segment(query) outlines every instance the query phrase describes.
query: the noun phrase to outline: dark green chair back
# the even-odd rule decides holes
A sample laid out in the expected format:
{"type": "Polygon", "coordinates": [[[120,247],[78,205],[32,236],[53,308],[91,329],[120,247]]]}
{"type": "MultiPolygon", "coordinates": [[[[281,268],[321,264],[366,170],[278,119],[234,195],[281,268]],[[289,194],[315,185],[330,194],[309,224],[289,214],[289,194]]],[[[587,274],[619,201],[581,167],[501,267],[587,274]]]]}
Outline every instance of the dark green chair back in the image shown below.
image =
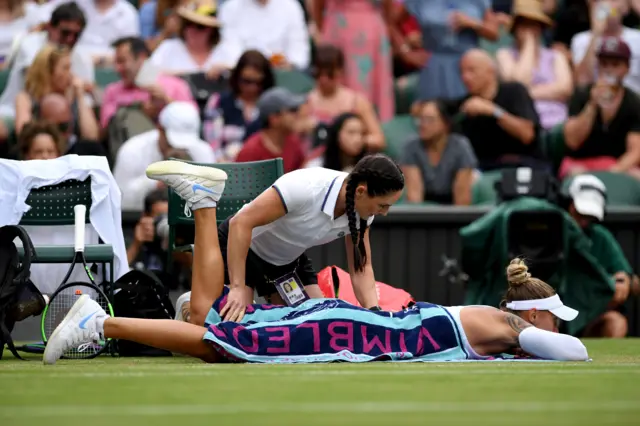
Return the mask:
{"type": "Polygon", "coordinates": [[[6,87],[8,81],[10,69],[2,69],[4,70],[0,70],[0,94],[2,94],[2,93],[6,87]]]}
{"type": "Polygon", "coordinates": [[[551,161],[553,169],[557,172],[559,169],[563,159],[567,153],[567,149],[564,136],[564,123],[560,123],[547,131],[543,136],[541,140],[543,153],[547,159],[551,161]]]}
{"type": "Polygon", "coordinates": [[[95,70],[95,79],[97,87],[103,88],[112,83],[116,82],[120,80],[120,76],[113,68],[103,67],[97,67],[95,70]]]}
{"type": "Polygon", "coordinates": [[[401,115],[410,114],[411,107],[416,98],[418,91],[419,72],[414,73],[397,79],[394,84],[396,115],[401,115]]]}
{"type": "Polygon", "coordinates": [[[69,225],[74,224],[74,206],[78,204],[84,204],[87,208],[86,223],[90,223],[88,211],[89,212],[92,204],[91,187],[91,177],[83,181],[73,180],[68,180],[56,185],[42,187],[31,190],[26,200],[26,204],[32,208],[24,214],[19,225],[46,226],[69,225]]]}
{"type": "MultiPolygon", "coordinates": [[[[75,221],[74,206],[80,204],[86,205],[87,211],[84,223],[90,223],[90,212],[92,204],[91,179],[90,177],[82,181],[71,179],[58,184],[32,189],[25,202],[32,208],[23,215],[19,225],[30,226],[50,226],[73,225],[75,221]]],[[[110,277],[108,281],[111,285],[114,274],[114,254],[112,244],[93,244],[85,246],[85,257],[87,261],[102,264],[103,277],[110,277]],[[109,275],[107,275],[107,263],[109,267],[109,275]]],[[[40,246],[35,244],[36,258],[33,262],[46,264],[61,263],[69,263],[73,260],[75,253],[73,245],[62,245],[40,246]]],[[[108,291],[112,292],[112,286],[109,286],[108,291]]]]}
{"type": "MultiPolygon", "coordinates": [[[[190,162],[201,166],[214,167],[225,171],[228,175],[224,192],[217,206],[217,220],[219,224],[234,214],[272,185],[284,172],[283,161],[280,157],[276,159],[252,162],[236,163],[209,164],[190,162]]],[[[170,227],[169,238],[169,250],[170,257],[175,247],[193,243],[194,217],[185,215],[185,202],[173,190],[169,189],[169,213],[168,222],[170,227]]]]}
{"type": "Polygon", "coordinates": [[[283,70],[276,70],[275,72],[276,86],[284,87],[297,94],[305,94],[309,92],[313,89],[315,82],[310,76],[300,71],[294,70],[289,71],[283,70]]]}
{"type": "Polygon", "coordinates": [[[412,137],[417,136],[417,132],[413,117],[409,115],[400,115],[387,122],[382,124],[382,128],[386,143],[385,154],[396,160],[401,158],[404,146],[412,137]]]}
{"type": "Polygon", "coordinates": [[[495,187],[496,182],[502,177],[502,170],[493,171],[483,172],[480,178],[472,185],[472,205],[492,205],[497,203],[498,197],[495,187]]]}

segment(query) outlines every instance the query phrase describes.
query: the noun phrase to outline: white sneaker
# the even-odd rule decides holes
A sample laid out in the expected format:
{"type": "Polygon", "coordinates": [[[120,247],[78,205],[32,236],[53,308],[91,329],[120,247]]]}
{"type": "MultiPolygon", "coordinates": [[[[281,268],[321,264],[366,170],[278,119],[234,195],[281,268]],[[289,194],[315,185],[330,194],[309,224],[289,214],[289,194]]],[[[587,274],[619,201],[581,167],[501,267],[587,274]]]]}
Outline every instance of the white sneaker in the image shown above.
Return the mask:
{"type": "Polygon", "coordinates": [[[62,321],[54,331],[48,340],[45,349],[43,360],[43,364],[53,364],[67,351],[83,344],[102,339],[103,329],[98,330],[97,319],[106,317],[108,315],[97,302],[91,299],[89,295],[85,295],[80,296],[62,321]]]}
{"type": "Polygon", "coordinates": [[[175,320],[180,321],[186,322],[186,321],[183,314],[183,308],[185,304],[185,303],[190,302],[191,295],[191,291],[190,291],[183,294],[177,299],[176,304],[176,311],[175,320]]]}
{"type": "Polygon", "coordinates": [[[190,208],[196,203],[204,199],[210,199],[215,207],[223,193],[227,176],[226,172],[217,168],[195,165],[180,161],[170,160],[153,163],[146,170],[146,175],[151,179],[162,181],[168,186],[172,188],[180,197],[186,201],[185,214],[189,218],[191,215],[190,208]]]}

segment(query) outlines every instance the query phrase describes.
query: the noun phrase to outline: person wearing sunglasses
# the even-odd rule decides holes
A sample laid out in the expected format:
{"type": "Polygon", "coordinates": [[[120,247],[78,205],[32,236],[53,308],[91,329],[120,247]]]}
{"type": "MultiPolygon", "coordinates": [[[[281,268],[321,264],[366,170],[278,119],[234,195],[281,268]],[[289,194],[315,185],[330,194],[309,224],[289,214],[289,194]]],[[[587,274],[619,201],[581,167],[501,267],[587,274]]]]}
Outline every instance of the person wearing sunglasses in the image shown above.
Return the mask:
{"type": "MultiPolygon", "coordinates": [[[[44,31],[33,32],[26,35],[20,42],[12,61],[7,84],[0,98],[0,117],[9,128],[13,128],[16,113],[15,100],[22,87],[24,87],[24,81],[27,70],[35,60],[36,56],[47,43],[65,47],[70,51],[71,73],[83,82],[85,90],[91,89],[95,80],[93,63],[90,56],[81,50],[77,45],[78,40],[85,28],[86,22],[85,15],[75,2],[69,2],[58,5],[51,13],[49,21],[46,25],[44,31]]],[[[92,107],[92,100],[87,96],[87,101],[92,107]]],[[[40,8],[50,7],[48,5],[44,5],[40,8]]]]}
{"type": "Polygon", "coordinates": [[[230,89],[225,92],[212,94],[208,100],[204,112],[204,138],[215,151],[218,162],[234,161],[243,144],[243,140],[251,134],[251,130],[257,128],[259,114],[257,102],[261,94],[270,89],[275,85],[274,73],[268,59],[263,54],[256,50],[248,50],[240,58],[236,66],[231,73],[229,81],[230,89]]]}

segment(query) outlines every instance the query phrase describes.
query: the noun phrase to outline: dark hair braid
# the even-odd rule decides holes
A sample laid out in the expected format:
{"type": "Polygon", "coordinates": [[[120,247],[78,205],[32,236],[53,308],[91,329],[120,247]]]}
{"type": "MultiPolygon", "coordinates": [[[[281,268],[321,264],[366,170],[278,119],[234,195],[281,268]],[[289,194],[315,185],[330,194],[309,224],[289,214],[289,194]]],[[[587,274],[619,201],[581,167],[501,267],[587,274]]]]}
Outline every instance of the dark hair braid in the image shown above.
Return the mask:
{"type": "Polygon", "coordinates": [[[346,188],[346,211],[350,233],[354,247],[354,269],[359,272],[364,270],[367,259],[364,237],[368,224],[366,219],[360,218],[359,227],[356,226],[355,192],[359,183],[367,183],[367,192],[370,197],[381,196],[392,192],[401,191],[404,187],[404,176],[399,166],[388,156],[381,154],[372,154],[364,157],[358,162],[348,177],[346,188]]]}
{"type": "MultiPolygon", "coordinates": [[[[366,262],[366,251],[364,248],[364,244],[362,239],[364,234],[364,230],[360,236],[360,241],[358,241],[359,232],[356,226],[355,196],[355,192],[357,185],[357,181],[353,179],[350,179],[347,184],[346,189],[346,212],[350,233],[354,248],[353,257],[354,255],[354,264],[356,271],[362,271],[366,262]]],[[[366,228],[367,222],[360,219],[360,229],[362,230],[366,228]],[[362,222],[364,222],[365,228],[362,227],[362,222]]]]}

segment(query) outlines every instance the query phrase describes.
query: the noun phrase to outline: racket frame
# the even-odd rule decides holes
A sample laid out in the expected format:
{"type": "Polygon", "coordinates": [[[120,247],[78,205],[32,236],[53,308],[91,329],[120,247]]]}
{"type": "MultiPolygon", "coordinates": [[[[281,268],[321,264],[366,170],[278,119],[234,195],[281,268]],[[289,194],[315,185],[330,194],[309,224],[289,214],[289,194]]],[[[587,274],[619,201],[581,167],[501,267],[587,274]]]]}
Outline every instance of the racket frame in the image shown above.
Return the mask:
{"type": "MultiPolygon", "coordinates": [[[[83,286],[89,288],[98,293],[98,297],[102,297],[106,300],[108,309],[107,313],[113,317],[114,313],[112,306],[111,301],[104,291],[97,285],[89,267],[88,267],[84,253],[84,239],[86,222],[86,205],[79,204],[74,207],[74,257],[70,266],[66,274],[61,283],[51,296],[49,302],[46,306],[41,316],[41,332],[43,343],[46,345],[48,338],[45,331],[45,325],[49,306],[61,292],[70,287],[78,287],[83,286]],[[68,283],[76,265],[81,263],[86,274],[90,281],[89,283],[79,282],[68,283]]],[[[107,348],[112,348],[111,353],[115,355],[113,350],[112,339],[108,338],[101,350],[82,359],[88,359],[93,358],[105,352],[107,348]]]]}

